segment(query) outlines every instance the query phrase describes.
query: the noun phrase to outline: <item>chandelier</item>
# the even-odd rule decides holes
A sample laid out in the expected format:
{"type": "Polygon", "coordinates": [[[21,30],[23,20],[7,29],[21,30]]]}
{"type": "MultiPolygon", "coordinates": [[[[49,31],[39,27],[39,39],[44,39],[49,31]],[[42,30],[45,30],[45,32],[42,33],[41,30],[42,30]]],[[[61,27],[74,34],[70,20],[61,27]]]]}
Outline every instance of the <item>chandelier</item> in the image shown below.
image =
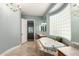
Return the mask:
{"type": "Polygon", "coordinates": [[[78,6],[76,7],[79,7],[79,3],[72,3],[72,6],[74,7],[78,6]]]}
{"type": "Polygon", "coordinates": [[[14,12],[18,11],[19,9],[20,11],[20,8],[18,4],[13,3],[9,3],[5,5],[7,6],[14,12]]]}

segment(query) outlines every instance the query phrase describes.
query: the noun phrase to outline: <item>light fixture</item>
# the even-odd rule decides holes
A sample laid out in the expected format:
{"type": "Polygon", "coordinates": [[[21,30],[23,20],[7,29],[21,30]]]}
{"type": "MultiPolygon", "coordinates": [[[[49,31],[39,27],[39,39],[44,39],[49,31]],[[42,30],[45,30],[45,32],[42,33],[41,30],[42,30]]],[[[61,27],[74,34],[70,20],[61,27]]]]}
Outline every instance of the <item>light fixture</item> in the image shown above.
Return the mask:
{"type": "Polygon", "coordinates": [[[18,11],[20,8],[21,7],[17,4],[13,3],[10,3],[5,5],[7,6],[14,12],[18,11]]]}
{"type": "Polygon", "coordinates": [[[79,3],[75,3],[71,5],[74,7],[79,7],[79,3]]]}

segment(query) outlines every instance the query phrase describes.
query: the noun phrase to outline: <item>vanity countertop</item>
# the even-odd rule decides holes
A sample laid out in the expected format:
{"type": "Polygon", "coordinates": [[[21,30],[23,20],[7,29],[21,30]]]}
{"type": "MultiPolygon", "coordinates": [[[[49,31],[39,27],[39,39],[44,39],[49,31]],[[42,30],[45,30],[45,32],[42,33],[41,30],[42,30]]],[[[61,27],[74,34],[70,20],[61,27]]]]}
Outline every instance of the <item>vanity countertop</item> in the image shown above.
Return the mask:
{"type": "Polygon", "coordinates": [[[41,33],[36,33],[40,36],[46,37],[46,35],[41,33]]]}

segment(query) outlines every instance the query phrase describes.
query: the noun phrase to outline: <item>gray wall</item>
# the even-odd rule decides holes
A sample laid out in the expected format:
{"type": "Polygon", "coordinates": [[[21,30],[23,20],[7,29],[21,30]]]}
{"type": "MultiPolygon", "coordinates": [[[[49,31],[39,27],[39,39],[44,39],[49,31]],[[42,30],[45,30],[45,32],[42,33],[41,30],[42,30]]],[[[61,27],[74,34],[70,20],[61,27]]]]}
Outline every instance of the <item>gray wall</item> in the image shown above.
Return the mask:
{"type": "Polygon", "coordinates": [[[10,9],[8,9],[10,8],[4,5],[6,4],[0,4],[0,52],[2,52],[17,45],[20,43],[20,11],[14,12],[10,9]]]}
{"type": "Polygon", "coordinates": [[[72,16],[71,24],[71,28],[72,38],[71,36],[72,40],[71,41],[79,42],[79,16],[72,16]]]}
{"type": "Polygon", "coordinates": [[[71,26],[72,38],[71,36],[72,40],[70,41],[79,42],[79,8],[77,6],[73,7],[71,3],[71,26]]]}
{"type": "Polygon", "coordinates": [[[27,20],[30,19],[34,19],[35,21],[35,33],[41,33],[39,30],[39,25],[42,23],[46,22],[46,21],[45,17],[41,16],[32,16],[22,15],[22,19],[23,18],[27,20]]]}

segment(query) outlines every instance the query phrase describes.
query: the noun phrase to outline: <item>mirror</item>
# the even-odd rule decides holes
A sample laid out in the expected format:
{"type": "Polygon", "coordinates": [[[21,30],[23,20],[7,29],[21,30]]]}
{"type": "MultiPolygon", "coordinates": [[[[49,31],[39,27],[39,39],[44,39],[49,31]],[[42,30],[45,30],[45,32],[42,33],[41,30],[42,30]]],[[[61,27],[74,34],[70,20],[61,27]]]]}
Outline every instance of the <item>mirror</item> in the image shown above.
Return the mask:
{"type": "Polygon", "coordinates": [[[41,32],[46,32],[47,30],[47,24],[45,23],[41,23],[41,25],[39,27],[41,32]]]}
{"type": "Polygon", "coordinates": [[[41,23],[39,26],[39,28],[40,34],[45,35],[47,35],[47,23],[41,23]]]}

